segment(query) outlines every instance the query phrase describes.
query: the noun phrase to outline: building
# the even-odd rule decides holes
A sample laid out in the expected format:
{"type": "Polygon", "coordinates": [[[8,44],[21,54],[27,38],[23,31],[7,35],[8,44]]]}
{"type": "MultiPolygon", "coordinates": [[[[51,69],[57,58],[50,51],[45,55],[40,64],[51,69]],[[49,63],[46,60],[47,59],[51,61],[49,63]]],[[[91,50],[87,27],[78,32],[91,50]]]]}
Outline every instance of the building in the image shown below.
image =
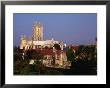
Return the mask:
{"type": "Polygon", "coordinates": [[[67,60],[66,52],[62,50],[46,49],[41,49],[43,50],[39,49],[36,49],[36,51],[41,53],[43,56],[44,57],[42,61],[43,65],[49,67],[56,67],[56,68],[60,67],[61,68],[62,67],[63,68],[68,66],[72,64],[68,62],[70,61],[67,60]]]}
{"type": "Polygon", "coordinates": [[[71,46],[72,49],[75,54],[77,50],[78,50],[79,46],[71,46]]]}
{"type": "MultiPolygon", "coordinates": [[[[27,40],[26,36],[24,35],[21,36],[20,49],[27,50],[31,49],[35,49],[36,51],[41,53],[44,57],[42,61],[42,64],[45,66],[51,67],[62,68],[69,67],[71,66],[71,62],[69,61],[67,61],[67,59],[66,52],[62,49],[67,45],[65,44],[61,41],[57,41],[52,38],[51,40],[43,40],[43,26],[40,22],[36,22],[34,26],[33,27],[33,31],[31,40],[27,40]],[[58,44],[59,45],[61,49],[60,50],[56,50],[54,46],[56,44],[58,44]]],[[[34,62],[34,60],[32,60],[31,59],[30,64],[33,64],[34,62]]]]}
{"type": "Polygon", "coordinates": [[[42,41],[43,39],[43,27],[41,23],[40,22],[36,22],[36,23],[33,27],[33,36],[32,36],[34,41],[42,41]]]}
{"type": "Polygon", "coordinates": [[[33,32],[32,39],[31,40],[27,40],[26,36],[24,35],[21,36],[20,49],[25,49],[26,50],[32,48],[34,49],[39,48],[49,47],[49,48],[54,46],[54,44],[59,44],[62,50],[63,50],[63,48],[65,44],[61,41],[56,41],[52,38],[51,40],[43,40],[43,27],[41,23],[39,22],[35,24],[33,28],[33,32]]]}

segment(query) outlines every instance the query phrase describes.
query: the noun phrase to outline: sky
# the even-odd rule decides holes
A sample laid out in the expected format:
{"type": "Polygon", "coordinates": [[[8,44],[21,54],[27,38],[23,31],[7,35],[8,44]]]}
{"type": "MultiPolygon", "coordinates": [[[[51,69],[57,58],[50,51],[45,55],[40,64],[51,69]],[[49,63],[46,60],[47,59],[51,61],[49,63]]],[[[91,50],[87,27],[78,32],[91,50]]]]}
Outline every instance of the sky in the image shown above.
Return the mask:
{"type": "Polygon", "coordinates": [[[27,38],[30,38],[32,35],[32,29],[33,25],[37,22],[41,22],[43,24],[44,40],[52,39],[53,38],[55,40],[62,41],[68,45],[82,45],[93,44],[95,43],[95,39],[97,36],[97,14],[95,13],[14,13],[13,18],[13,38],[14,46],[18,46],[20,43],[20,39],[22,34],[26,35],[27,38]]]}

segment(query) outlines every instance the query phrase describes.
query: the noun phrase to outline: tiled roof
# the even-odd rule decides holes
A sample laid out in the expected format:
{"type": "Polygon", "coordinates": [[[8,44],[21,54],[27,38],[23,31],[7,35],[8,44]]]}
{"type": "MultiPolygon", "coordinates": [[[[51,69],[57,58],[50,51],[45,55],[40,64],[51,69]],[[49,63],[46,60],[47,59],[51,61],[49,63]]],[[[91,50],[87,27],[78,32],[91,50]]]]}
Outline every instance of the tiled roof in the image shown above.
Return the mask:
{"type": "Polygon", "coordinates": [[[53,52],[53,49],[36,49],[37,52],[39,52],[44,55],[54,55],[56,53],[58,55],[62,54],[60,53],[65,53],[65,51],[61,50],[56,50],[56,52],[53,52]]]}
{"type": "Polygon", "coordinates": [[[72,46],[71,48],[75,50],[75,51],[78,50],[79,46],[72,46]]]}

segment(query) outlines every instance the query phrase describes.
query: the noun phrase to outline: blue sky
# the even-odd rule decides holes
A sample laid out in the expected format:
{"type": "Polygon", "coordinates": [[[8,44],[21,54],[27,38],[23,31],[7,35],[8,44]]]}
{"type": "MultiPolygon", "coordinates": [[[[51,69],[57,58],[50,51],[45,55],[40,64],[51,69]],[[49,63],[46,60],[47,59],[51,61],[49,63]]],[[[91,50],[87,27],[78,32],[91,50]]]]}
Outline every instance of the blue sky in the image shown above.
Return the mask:
{"type": "Polygon", "coordinates": [[[97,14],[95,13],[14,13],[13,18],[13,26],[14,46],[18,46],[20,43],[20,38],[22,34],[24,34],[28,37],[26,38],[30,38],[32,34],[32,28],[36,21],[38,22],[38,21],[42,23],[43,25],[44,36],[44,40],[50,39],[53,38],[56,40],[62,41],[68,45],[76,45],[89,44],[93,44],[95,43],[95,39],[97,36],[97,14]]]}

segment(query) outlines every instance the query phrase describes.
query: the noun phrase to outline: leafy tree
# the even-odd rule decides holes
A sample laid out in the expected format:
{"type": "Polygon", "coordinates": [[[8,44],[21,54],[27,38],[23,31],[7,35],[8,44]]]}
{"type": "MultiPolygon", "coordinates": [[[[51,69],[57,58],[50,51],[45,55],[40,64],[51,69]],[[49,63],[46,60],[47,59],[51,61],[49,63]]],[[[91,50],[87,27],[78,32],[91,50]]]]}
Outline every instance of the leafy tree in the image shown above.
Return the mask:
{"type": "Polygon", "coordinates": [[[75,54],[77,56],[78,55],[83,51],[84,47],[83,45],[80,45],[78,49],[75,54]]]}
{"type": "Polygon", "coordinates": [[[32,50],[27,50],[26,54],[29,59],[33,59],[38,60],[42,59],[42,55],[38,52],[35,50],[30,49],[32,50]]]}
{"type": "Polygon", "coordinates": [[[23,68],[22,69],[20,72],[21,75],[28,75],[30,71],[30,70],[29,66],[26,66],[23,68]]]}
{"type": "Polygon", "coordinates": [[[72,49],[70,49],[72,48],[68,49],[66,53],[67,57],[68,60],[71,61],[71,67],[72,69],[75,65],[75,55],[72,49]]]}
{"type": "Polygon", "coordinates": [[[75,57],[74,53],[72,49],[68,49],[68,51],[66,53],[68,60],[72,61],[73,63],[75,61],[75,57]]]}
{"type": "Polygon", "coordinates": [[[59,44],[54,44],[55,49],[57,50],[61,50],[61,48],[59,44]]]}
{"type": "Polygon", "coordinates": [[[36,51],[37,50],[28,50],[27,53],[27,57],[29,57],[29,59],[34,59],[36,68],[36,72],[38,70],[39,75],[43,66],[42,64],[43,56],[41,53],[36,51]]]}
{"type": "Polygon", "coordinates": [[[16,60],[18,61],[14,62],[14,74],[21,74],[21,72],[24,68],[28,66],[29,62],[29,60],[27,59],[23,59],[25,60],[22,59],[20,60],[16,60]]]}

